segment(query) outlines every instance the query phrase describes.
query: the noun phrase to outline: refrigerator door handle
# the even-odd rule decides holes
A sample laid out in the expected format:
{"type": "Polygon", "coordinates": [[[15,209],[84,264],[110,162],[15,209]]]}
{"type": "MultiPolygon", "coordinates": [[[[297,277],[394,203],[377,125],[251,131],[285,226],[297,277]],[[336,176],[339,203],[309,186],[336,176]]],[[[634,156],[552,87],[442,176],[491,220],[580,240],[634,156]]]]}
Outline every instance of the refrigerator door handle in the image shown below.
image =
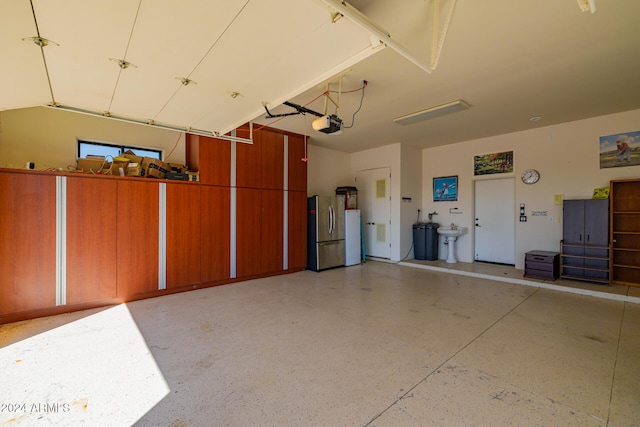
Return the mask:
{"type": "Polygon", "coordinates": [[[329,219],[328,230],[329,234],[332,234],[333,232],[333,220],[334,222],[333,215],[333,209],[331,204],[330,203],[328,207],[329,213],[329,219]]]}
{"type": "Polygon", "coordinates": [[[331,232],[333,234],[334,234],[336,227],[336,213],[333,204],[331,206],[332,217],[331,232]]]}

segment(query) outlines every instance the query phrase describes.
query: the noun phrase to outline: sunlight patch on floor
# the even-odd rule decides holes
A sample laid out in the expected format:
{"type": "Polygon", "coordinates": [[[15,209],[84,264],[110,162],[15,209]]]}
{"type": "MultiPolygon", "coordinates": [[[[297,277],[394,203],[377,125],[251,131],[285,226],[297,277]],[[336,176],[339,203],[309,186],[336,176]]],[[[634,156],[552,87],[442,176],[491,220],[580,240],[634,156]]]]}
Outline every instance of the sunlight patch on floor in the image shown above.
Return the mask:
{"type": "Polygon", "coordinates": [[[102,425],[108,419],[110,425],[130,425],[141,417],[166,396],[171,391],[125,303],[23,340],[0,349],[0,385],[0,425],[102,425]]]}

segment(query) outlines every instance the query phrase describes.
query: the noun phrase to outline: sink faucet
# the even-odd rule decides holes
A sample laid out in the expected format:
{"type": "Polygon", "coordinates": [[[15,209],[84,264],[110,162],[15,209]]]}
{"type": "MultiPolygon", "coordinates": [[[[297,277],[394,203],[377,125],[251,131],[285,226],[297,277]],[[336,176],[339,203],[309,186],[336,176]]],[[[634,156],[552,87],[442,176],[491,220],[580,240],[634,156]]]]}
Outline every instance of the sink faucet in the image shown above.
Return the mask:
{"type": "Polygon", "coordinates": [[[431,220],[433,216],[434,215],[438,215],[436,211],[435,211],[431,213],[428,213],[428,217],[430,221],[431,220]]]}
{"type": "Polygon", "coordinates": [[[452,230],[456,230],[457,228],[457,226],[453,223],[452,222],[450,226],[452,230]]]}

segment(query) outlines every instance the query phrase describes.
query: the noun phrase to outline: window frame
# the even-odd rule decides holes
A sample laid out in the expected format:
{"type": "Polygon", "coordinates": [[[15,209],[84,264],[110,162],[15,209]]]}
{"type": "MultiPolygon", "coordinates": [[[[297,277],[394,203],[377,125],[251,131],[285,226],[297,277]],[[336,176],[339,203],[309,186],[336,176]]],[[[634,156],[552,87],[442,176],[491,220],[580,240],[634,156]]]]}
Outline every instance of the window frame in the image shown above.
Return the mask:
{"type": "MultiPolygon", "coordinates": [[[[157,158],[162,161],[164,156],[164,150],[159,148],[149,147],[143,147],[130,145],[120,144],[112,142],[99,141],[86,139],[77,138],[76,155],[76,159],[81,158],[81,145],[85,144],[115,148],[119,150],[119,154],[117,155],[122,155],[125,151],[130,150],[139,155],[135,150],[142,150],[146,153],[157,153],[158,157],[157,158]]],[[[140,156],[143,157],[154,157],[148,155],[146,156],[140,156]]]]}

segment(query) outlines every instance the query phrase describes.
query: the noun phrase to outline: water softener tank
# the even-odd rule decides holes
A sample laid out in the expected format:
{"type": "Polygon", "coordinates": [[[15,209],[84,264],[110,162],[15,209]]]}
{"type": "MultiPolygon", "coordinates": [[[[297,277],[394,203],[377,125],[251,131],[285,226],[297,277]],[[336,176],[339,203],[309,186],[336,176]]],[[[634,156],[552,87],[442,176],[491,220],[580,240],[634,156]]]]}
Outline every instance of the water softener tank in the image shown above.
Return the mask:
{"type": "Polygon", "coordinates": [[[421,222],[413,224],[413,231],[414,253],[414,258],[417,260],[426,260],[426,223],[419,223],[421,222]]]}
{"type": "Polygon", "coordinates": [[[437,230],[440,224],[430,222],[430,223],[425,224],[425,260],[429,260],[433,261],[438,259],[438,244],[439,242],[437,230]]]}

